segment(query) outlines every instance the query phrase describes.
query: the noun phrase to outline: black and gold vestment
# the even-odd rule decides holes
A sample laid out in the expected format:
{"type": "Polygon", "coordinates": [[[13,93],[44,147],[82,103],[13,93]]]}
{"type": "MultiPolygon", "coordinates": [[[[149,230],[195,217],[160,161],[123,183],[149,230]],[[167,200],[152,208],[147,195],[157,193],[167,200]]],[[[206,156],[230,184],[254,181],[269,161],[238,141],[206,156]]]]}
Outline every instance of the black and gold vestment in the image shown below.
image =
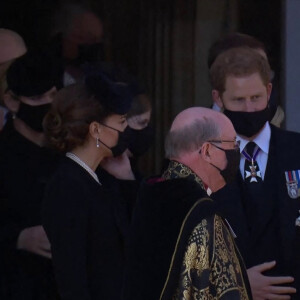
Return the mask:
{"type": "Polygon", "coordinates": [[[204,185],[199,177],[187,167],[172,160],[161,178],[150,178],[142,186],[132,224],[127,266],[125,274],[125,282],[123,296],[124,300],[135,300],[139,299],[148,300],[159,299],[163,300],[216,299],[252,299],[245,269],[226,221],[218,213],[218,208],[215,203],[206,193],[204,185]]]}

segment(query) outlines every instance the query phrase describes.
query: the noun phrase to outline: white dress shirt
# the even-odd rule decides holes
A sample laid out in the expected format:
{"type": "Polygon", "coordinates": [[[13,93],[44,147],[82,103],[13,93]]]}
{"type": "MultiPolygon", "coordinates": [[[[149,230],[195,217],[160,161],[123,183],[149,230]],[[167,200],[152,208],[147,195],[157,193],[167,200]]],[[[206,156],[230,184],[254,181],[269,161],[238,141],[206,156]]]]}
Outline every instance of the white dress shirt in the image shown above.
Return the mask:
{"type": "MultiPolygon", "coordinates": [[[[261,171],[262,179],[264,179],[267,164],[271,134],[271,129],[269,123],[270,122],[267,122],[258,136],[253,140],[259,147],[261,149],[257,156],[256,160],[260,171],[261,171]]],[[[243,151],[246,146],[250,141],[243,138],[238,135],[236,140],[240,140],[240,152],[241,152],[243,151]]],[[[240,171],[242,175],[243,179],[244,177],[244,172],[245,158],[243,154],[241,153],[240,165],[240,171]]]]}

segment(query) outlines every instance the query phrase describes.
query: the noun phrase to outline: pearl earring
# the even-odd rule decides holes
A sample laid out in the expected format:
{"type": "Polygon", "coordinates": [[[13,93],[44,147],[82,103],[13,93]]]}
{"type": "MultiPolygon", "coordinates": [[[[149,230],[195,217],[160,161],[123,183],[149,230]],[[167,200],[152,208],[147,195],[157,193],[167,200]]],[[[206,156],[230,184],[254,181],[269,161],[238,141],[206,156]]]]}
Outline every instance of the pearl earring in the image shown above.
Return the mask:
{"type": "Polygon", "coordinates": [[[99,148],[100,146],[99,138],[97,138],[96,141],[96,147],[99,148]]]}

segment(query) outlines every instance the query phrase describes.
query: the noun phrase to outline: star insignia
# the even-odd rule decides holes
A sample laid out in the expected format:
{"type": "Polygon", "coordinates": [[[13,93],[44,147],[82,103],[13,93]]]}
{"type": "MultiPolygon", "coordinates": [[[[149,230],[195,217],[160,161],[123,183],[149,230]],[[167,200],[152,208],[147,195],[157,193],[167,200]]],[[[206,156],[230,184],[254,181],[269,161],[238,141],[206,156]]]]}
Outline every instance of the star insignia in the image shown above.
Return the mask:
{"type": "Polygon", "coordinates": [[[250,182],[250,183],[253,182],[258,182],[257,179],[257,177],[261,178],[261,171],[256,171],[257,166],[252,165],[251,167],[250,165],[250,172],[246,170],[245,169],[246,176],[245,174],[245,178],[247,178],[251,177],[250,182]]]}

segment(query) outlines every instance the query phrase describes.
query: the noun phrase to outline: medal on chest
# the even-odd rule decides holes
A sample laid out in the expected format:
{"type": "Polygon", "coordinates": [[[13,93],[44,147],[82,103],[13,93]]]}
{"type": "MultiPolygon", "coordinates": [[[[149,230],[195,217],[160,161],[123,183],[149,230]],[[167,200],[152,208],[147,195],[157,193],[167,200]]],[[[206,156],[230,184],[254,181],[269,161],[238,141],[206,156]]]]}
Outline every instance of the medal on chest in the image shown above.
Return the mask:
{"type": "Polygon", "coordinates": [[[258,178],[262,179],[262,175],[261,172],[258,167],[256,160],[257,157],[259,152],[260,152],[260,148],[258,147],[256,147],[254,151],[254,154],[252,158],[244,149],[242,152],[242,153],[247,161],[251,163],[246,167],[245,165],[245,179],[247,179],[251,182],[258,182],[258,178]]]}
{"type": "Polygon", "coordinates": [[[257,170],[257,165],[255,165],[253,160],[252,158],[251,165],[249,165],[249,170],[245,170],[245,177],[246,179],[250,177],[250,182],[258,182],[257,178],[261,178],[262,177],[261,175],[261,171],[257,170]]]}
{"type": "Polygon", "coordinates": [[[289,197],[292,199],[296,199],[299,197],[300,193],[300,170],[294,170],[292,171],[285,171],[286,184],[289,197]]]}

